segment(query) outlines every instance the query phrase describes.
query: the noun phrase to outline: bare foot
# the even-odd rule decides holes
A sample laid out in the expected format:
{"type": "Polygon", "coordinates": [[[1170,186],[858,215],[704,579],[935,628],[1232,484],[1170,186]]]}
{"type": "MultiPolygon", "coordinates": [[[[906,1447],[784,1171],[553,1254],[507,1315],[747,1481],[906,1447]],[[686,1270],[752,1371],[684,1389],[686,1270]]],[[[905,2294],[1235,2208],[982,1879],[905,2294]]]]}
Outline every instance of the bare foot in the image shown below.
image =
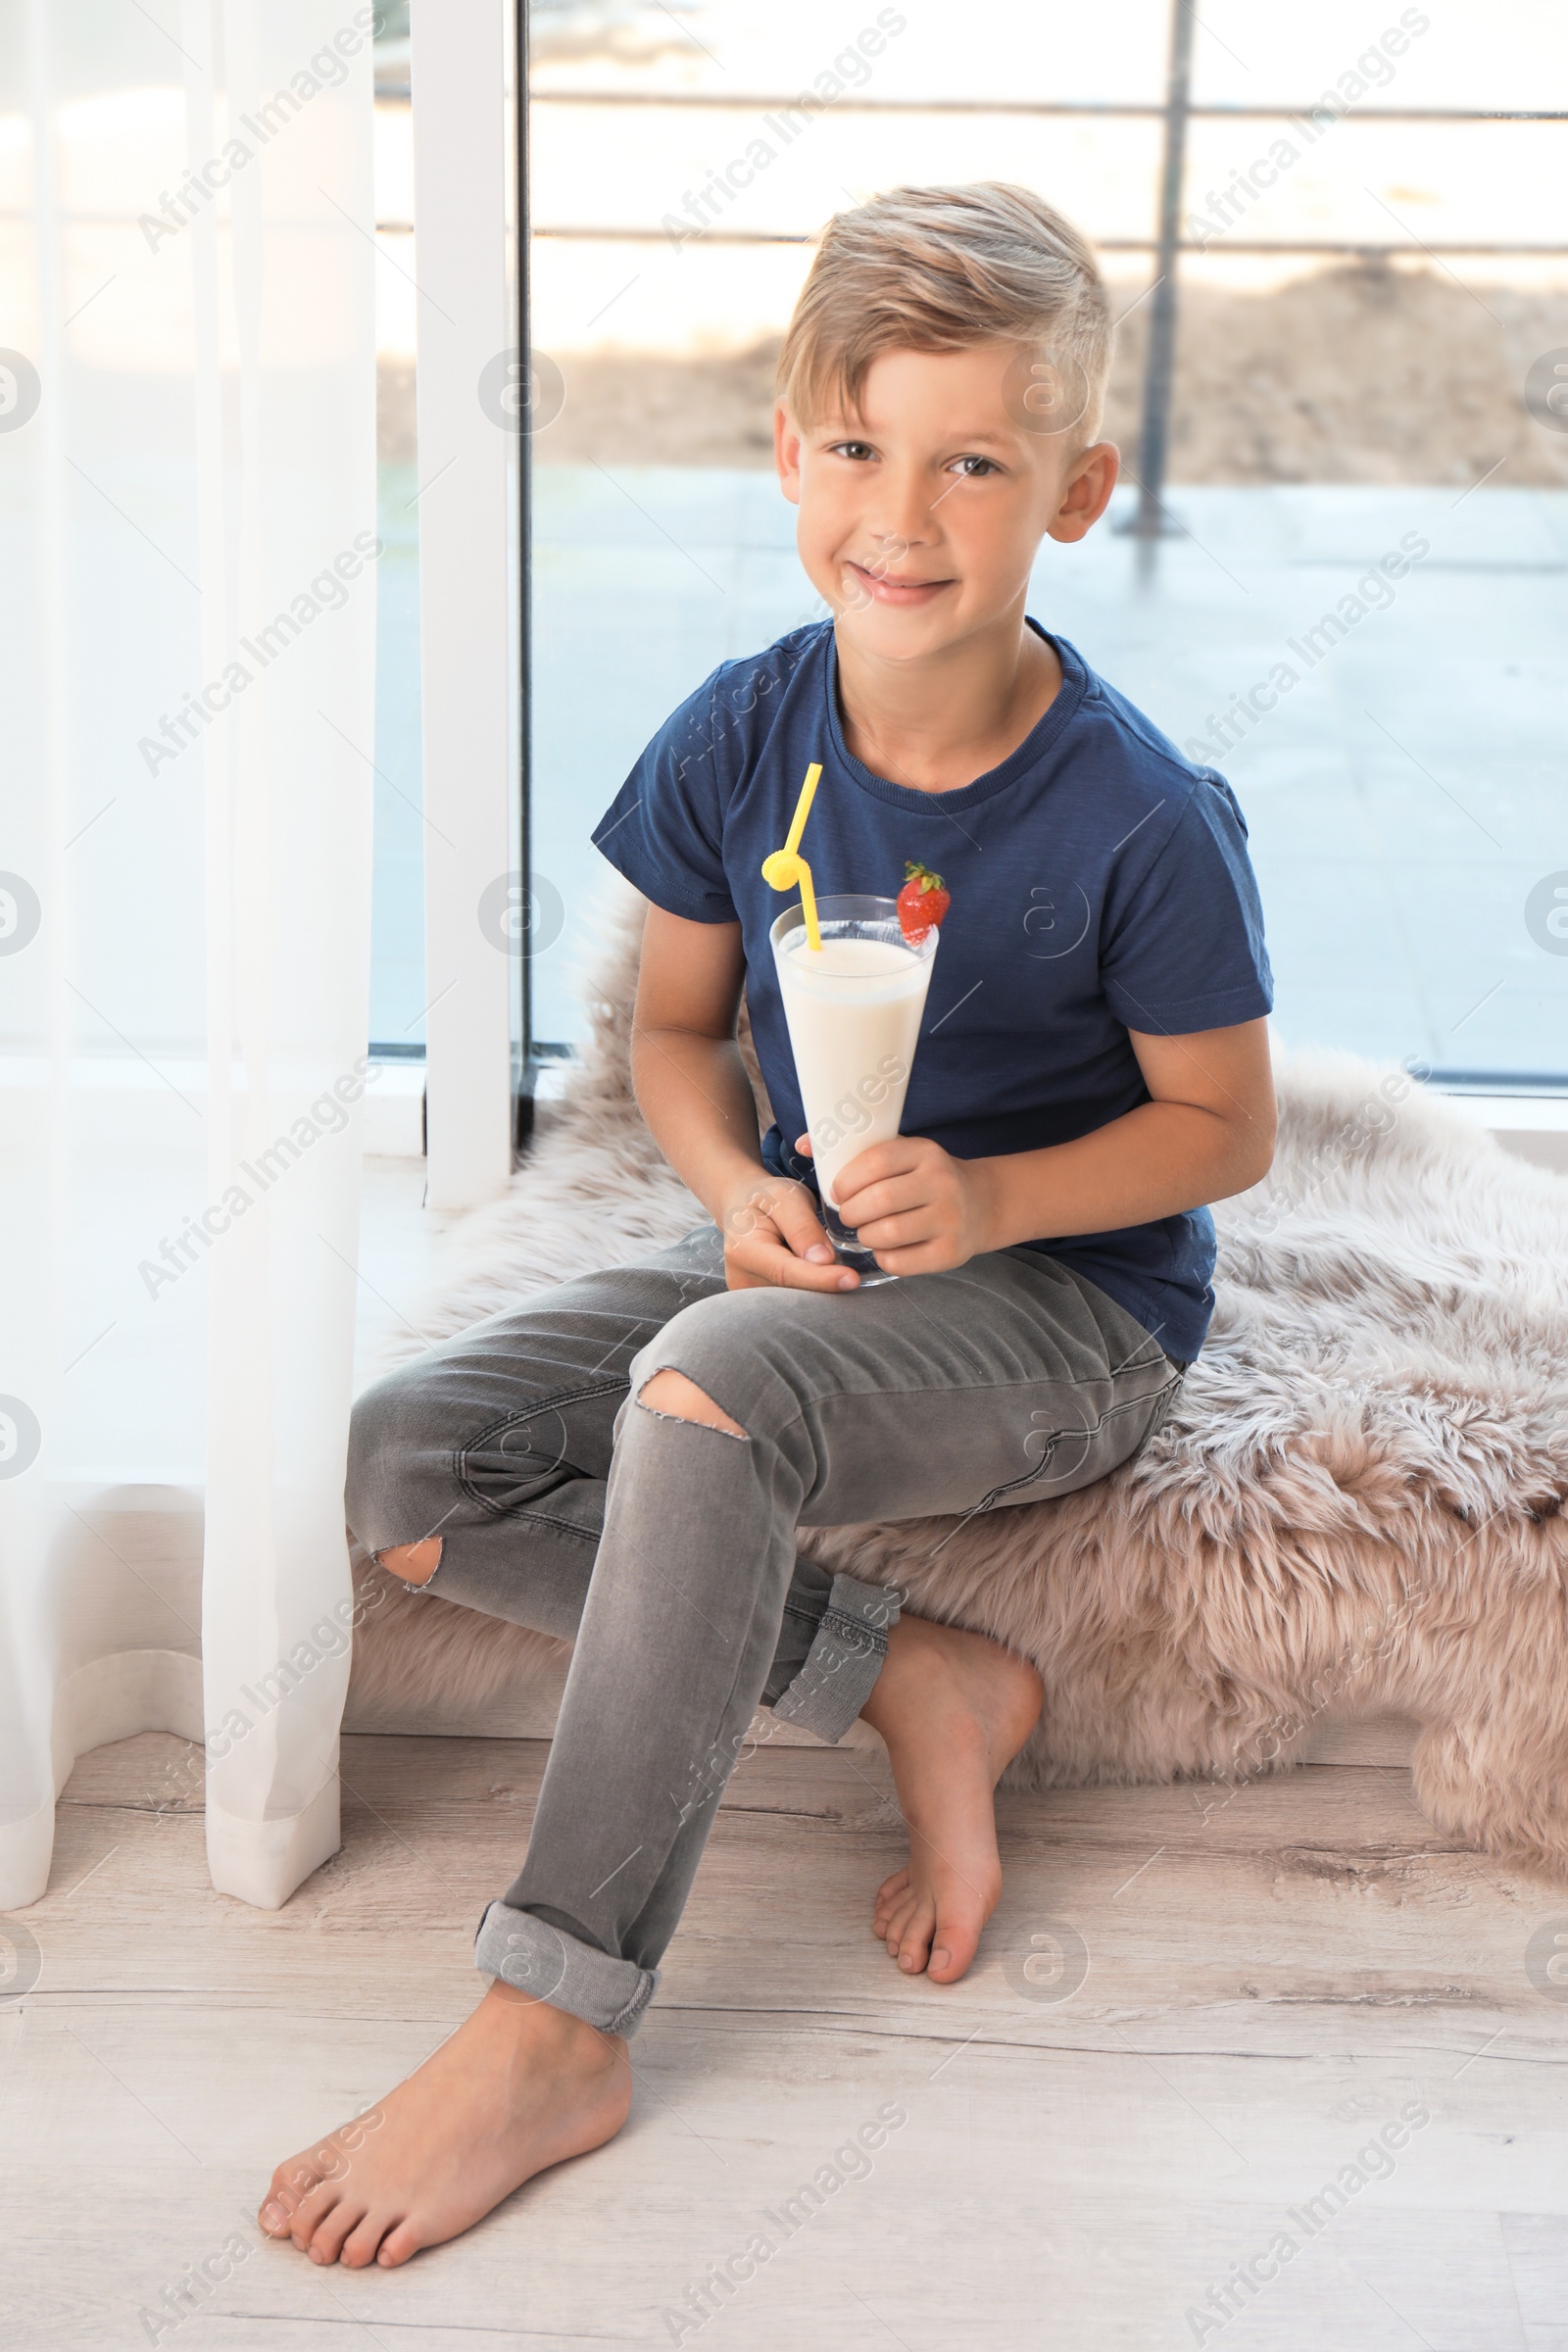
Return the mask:
{"type": "Polygon", "coordinates": [[[994,1790],[1003,1771],[1023,1745],[1039,1716],[1043,1699],[1042,1679],[1026,1661],[987,1638],[906,1615],[891,1630],[888,1656],[862,1716],[885,1739],[910,1841],[910,1865],[884,1882],[877,1894],[872,1929],[904,1971],[946,1984],[961,1978],[973,1960],[981,1931],[1001,1895],[1002,1874],[995,1830],[994,1790]]]}
{"type": "Polygon", "coordinates": [[[469,2228],[534,2174],[599,2146],[618,2132],[629,2109],[631,2081],[625,2041],[497,1981],[466,2022],[408,2079],[368,2114],[277,2168],[259,2218],[265,2232],[292,2240],[317,2263],[392,2266],[469,2228]]]}

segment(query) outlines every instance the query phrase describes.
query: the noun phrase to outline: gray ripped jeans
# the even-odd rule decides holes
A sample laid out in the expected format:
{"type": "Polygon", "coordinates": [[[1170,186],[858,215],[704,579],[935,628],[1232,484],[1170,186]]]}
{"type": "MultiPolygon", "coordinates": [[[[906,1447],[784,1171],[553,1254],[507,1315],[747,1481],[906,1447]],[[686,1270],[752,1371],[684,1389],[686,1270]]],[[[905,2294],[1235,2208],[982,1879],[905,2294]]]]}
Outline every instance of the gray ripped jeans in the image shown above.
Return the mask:
{"type": "Polygon", "coordinates": [[[759,1702],[832,1740],[842,1736],[869,1696],[899,1606],[897,1594],[817,1569],[796,1553],[796,1528],[961,1513],[1053,1496],[1096,1481],[1135,1452],[1163,1417],[1182,1371],[1122,1306],[1045,1253],[1021,1248],[981,1255],[960,1268],[845,1294],[725,1289],[720,1235],[709,1226],[642,1262],[564,1285],[470,1329],[367,1390],[354,1408],[348,1486],[349,1526],[371,1553],[441,1537],[430,1592],[576,1643],[522,1872],[480,1922],[476,1965],[609,2031],[629,2034],[647,2007],[722,1793],[759,1702]],[[666,1367],[686,1375],[747,1435],[662,1416],[636,1400],[646,1382],[666,1367]]]}

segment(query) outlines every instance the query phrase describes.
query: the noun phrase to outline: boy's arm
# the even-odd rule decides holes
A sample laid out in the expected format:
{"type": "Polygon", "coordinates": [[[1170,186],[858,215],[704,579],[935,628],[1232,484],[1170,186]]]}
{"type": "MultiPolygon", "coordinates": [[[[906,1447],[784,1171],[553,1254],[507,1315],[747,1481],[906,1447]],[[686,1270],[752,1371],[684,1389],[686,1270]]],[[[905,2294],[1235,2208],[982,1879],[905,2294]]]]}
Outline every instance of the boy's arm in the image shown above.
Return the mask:
{"type": "Polygon", "coordinates": [[[745,970],[741,925],[692,922],[654,906],[648,910],[632,1038],[632,1076],[639,1105],[666,1159],[713,1217],[724,1237],[727,1282],[732,1289],[771,1284],[833,1291],[858,1287],[859,1277],[838,1265],[826,1241],[808,1187],[768,1172],[761,1160],[755,1102],[734,1038],[745,970]]]}
{"type": "Polygon", "coordinates": [[[1230,1196],[1258,1181],[1272,1162],[1275,1137],[1275,1101],[1265,1020],[1175,1038],[1129,1032],[1152,1100],[1098,1130],[1064,1145],[973,1160],[957,1160],[928,1139],[904,1136],[861,1152],[839,1177],[841,1212],[888,1272],[906,1274],[959,1265],[972,1255],[1040,1238],[1110,1231],[1161,1218],[1230,1196]]]}

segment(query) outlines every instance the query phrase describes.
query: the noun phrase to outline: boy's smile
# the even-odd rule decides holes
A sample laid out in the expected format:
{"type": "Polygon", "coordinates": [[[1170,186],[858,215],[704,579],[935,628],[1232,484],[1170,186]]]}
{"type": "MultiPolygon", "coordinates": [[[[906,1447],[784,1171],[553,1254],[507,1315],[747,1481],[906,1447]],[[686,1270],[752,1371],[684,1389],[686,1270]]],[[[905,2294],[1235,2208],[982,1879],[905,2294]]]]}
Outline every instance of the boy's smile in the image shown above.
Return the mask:
{"type": "Polygon", "coordinates": [[[843,567],[844,577],[865,600],[906,609],[930,600],[956,584],[953,577],[911,578],[878,570],[875,558],[865,564],[847,559],[843,567]]]}

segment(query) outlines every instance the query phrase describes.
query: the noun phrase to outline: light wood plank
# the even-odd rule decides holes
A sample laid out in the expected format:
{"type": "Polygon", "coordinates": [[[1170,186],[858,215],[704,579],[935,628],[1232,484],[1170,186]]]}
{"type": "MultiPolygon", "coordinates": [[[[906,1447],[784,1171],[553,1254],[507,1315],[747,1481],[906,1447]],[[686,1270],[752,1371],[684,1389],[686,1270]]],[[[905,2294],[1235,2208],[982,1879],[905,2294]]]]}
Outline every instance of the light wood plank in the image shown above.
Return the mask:
{"type": "MultiPolygon", "coordinates": [[[[374,2341],[406,2351],[662,2343],[688,2284],[767,2229],[776,2253],[700,2331],[704,2352],[832,2352],[895,2339],[916,2352],[1056,2345],[1152,2352],[1197,2341],[1188,2314],[1285,2228],[1298,2250],[1223,2329],[1224,2352],[1567,2352],[1568,2154],[1561,2124],[1565,2018],[1525,1978],[1524,1943],[1568,1896],[1435,1839],[1396,1768],[1320,1766],[1246,1789],[1224,1804],[1193,1788],[1005,1793],[1001,1808],[1008,1886],[975,1971],[952,1989],[902,1979],[866,1933],[870,1891],[902,1848],[883,1757],[768,1746],[732,1783],[655,2010],[632,2051],[639,2076],[631,2127],[609,2150],[532,2184],[470,2236],[393,2275],[326,2274],[259,2242],[222,2291],[163,2341],[241,2352],[374,2341]],[[768,2220],[885,2103],[906,2116],[873,2163],[794,2227],[768,2220]],[[1315,2232],[1290,2220],[1412,2102],[1431,2119],[1315,2232]],[[1065,1921],[1085,1939],[1089,1974],[1066,2001],[1041,1997],[1021,1967],[1065,1921]]],[[[345,1741],[345,1848],[279,1915],[257,1914],[207,1886],[199,1811],[156,1809],[182,1742],[152,1735],[84,1756],[66,1793],[52,1892],[24,1918],[44,1963],[36,1989],[0,2014],[0,2229],[12,2253],[10,2343],[108,2352],[148,2341],[137,2313],[244,2223],[275,2160],[376,2097],[473,2004],[473,1924],[521,1857],[545,1750],[533,1742],[362,1738],[345,1741]]]]}
{"type": "MultiPolygon", "coordinates": [[[[905,1850],[883,1759],[779,1748],[758,1752],[734,1779],[693,1908],[669,1956],[667,1999],[680,2006],[794,2013],[827,1986],[832,2008],[897,2034],[940,2016],[958,2036],[1003,2013],[1020,2039],[1085,2040],[1097,2016],[1155,2020],[1173,2046],[1356,2047],[1359,2019],[1376,2016],[1390,2035],[1436,2037],[1459,2061],[1506,2020],[1510,2046],[1556,2055],[1562,2020],[1525,1978],[1522,1950],[1534,1927],[1568,1912],[1561,1890],[1506,1865],[1445,1845],[1416,1807],[1401,1773],[1317,1768],[1222,1796],[1199,1788],[1004,1793],[999,1806],[1009,1878],[978,1965],[961,1986],[940,1989],[883,1968],[865,1931],[871,1890],[905,1850]],[[1068,1922],[1090,1945],[1090,1977],[1082,1992],[1058,2005],[1009,1992],[1007,1976],[1053,1920],[1068,1922]]],[[[277,1915],[254,1913],[207,1889],[178,1843],[196,1825],[149,1811],[160,1742],[151,1735],[121,1749],[145,1753],[126,1775],[132,1806],[90,1821],[77,1799],[113,1750],[83,1759],[64,1811],[55,1886],[67,1889],[101,1862],[89,1886],[28,1915],[49,1925],[49,1986],[92,1984],[90,1907],[112,1897],[119,1909],[122,1967],[167,1980],[164,1905],[177,1896],[200,1931],[180,1943],[179,1983],[271,2001],[278,1944],[313,1930],[313,1997],[356,2007],[366,1940],[410,1926],[468,1936],[484,1903],[511,1880],[522,1855],[545,1750],[534,1743],[364,1740],[344,1743],[346,1848],[277,1915]]]]}

